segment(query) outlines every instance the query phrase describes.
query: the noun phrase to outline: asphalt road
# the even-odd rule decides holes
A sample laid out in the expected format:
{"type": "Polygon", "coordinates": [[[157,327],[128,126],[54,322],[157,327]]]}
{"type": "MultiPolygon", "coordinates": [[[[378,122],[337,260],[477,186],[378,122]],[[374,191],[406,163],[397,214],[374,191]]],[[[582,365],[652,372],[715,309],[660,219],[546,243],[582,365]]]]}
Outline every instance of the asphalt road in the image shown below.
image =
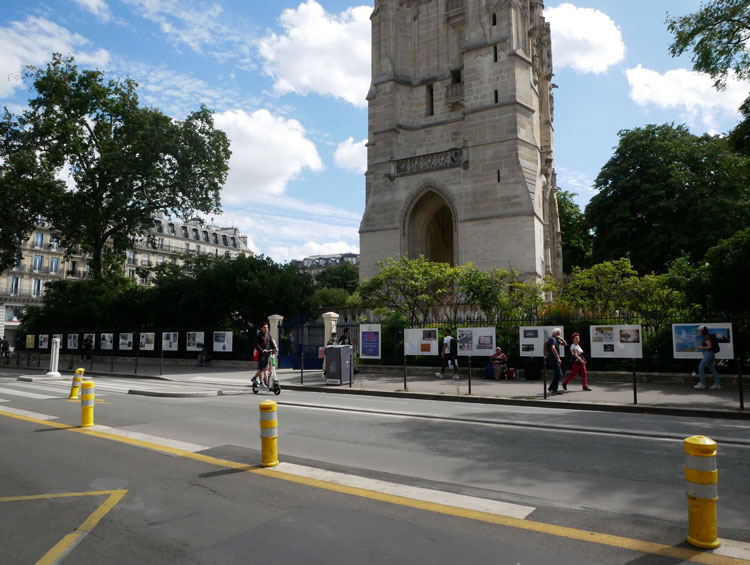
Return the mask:
{"type": "MultiPolygon", "coordinates": [[[[46,426],[38,416],[55,416],[50,422],[79,425],[81,408],[52,384],[24,383],[0,378],[0,410],[26,410],[30,419],[0,418],[0,496],[128,490],[69,554],[81,563],[184,562],[217,563],[374,563],[452,563],[459,560],[486,563],[677,563],[679,559],[623,549],[616,544],[588,543],[564,535],[490,523],[258,475],[258,401],[269,397],[279,402],[279,460],[423,489],[529,506],[528,521],[684,548],[686,528],[682,438],[697,433],[725,439],[719,449],[719,536],[750,543],[750,475],[745,471],[750,452],[746,423],[722,420],[683,421],[677,418],[360,397],[285,391],[280,397],[245,394],[195,399],[136,397],[102,390],[95,411],[95,422],[121,433],[181,442],[204,456],[246,465],[242,470],[46,426]]],[[[78,526],[112,494],[93,494],[64,498],[0,501],[0,547],[8,547],[13,563],[32,563],[78,526]]]]}

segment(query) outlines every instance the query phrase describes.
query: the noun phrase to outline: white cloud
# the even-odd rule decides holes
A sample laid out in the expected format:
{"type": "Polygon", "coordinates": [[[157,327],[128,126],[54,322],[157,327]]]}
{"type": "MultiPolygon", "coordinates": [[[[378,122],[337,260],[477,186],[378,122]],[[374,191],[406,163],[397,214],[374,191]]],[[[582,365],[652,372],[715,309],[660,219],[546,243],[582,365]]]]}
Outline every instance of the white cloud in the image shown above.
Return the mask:
{"type": "Polygon", "coordinates": [[[105,22],[111,20],[111,14],[108,6],[105,0],[75,0],[77,4],[94,15],[101,20],[105,22]]]}
{"type": "Polygon", "coordinates": [[[324,243],[308,242],[300,245],[288,247],[282,246],[275,246],[270,248],[268,254],[276,263],[286,263],[293,259],[300,260],[310,256],[319,255],[329,255],[343,253],[359,253],[359,246],[342,241],[333,241],[324,243]]]}
{"type": "Polygon", "coordinates": [[[556,169],[557,177],[557,186],[562,190],[578,194],[573,200],[583,209],[588,202],[598,191],[594,188],[594,180],[584,172],[564,167],[560,167],[556,169]]]}
{"type": "Polygon", "coordinates": [[[217,2],[206,2],[182,0],[122,0],[137,10],[140,16],[157,24],[161,32],[176,45],[185,45],[198,54],[208,52],[221,61],[236,57],[246,58],[249,52],[249,42],[245,35],[237,30],[233,24],[222,21],[224,14],[222,6],[217,2]]]}
{"type": "Polygon", "coordinates": [[[639,66],[625,70],[630,87],[630,98],[642,107],[655,106],[660,109],[676,109],[684,112],[684,119],[691,125],[701,125],[715,133],[721,118],[738,115],[738,109],[746,97],[750,86],[747,82],[741,82],[732,77],[728,78],[726,91],[718,91],[713,88],[713,81],[708,75],[685,69],[675,69],[662,73],[639,66]]]}
{"type": "Polygon", "coordinates": [[[11,22],[8,27],[0,27],[0,98],[12,96],[16,89],[23,86],[22,72],[25,65],[43,66],[50,60],[53,52],[59,52],[65,55],[72,54],[78,64],[105,67],[109,60],[109,53],[103,49],[88,51],[78,50],[90,43],[86,38],[42,17],[31,16],[22,21],[11,22]]]}
{"type": "Polygon", "coordinates": [[[272,32],[257,42],[261,56],[265,59],[264,72],[275,79],[274,90],[280,93],[306,94],[311,92],[340,98],[360,108],[367,106],[365,98],[370,82],[370,15],[373,9],[367,5],[349,8],[337,15],[327,13],[316,0],[308,0],[294,9],[285,9],[279,17],[285,32],[280,35],[272,32]]]}
{"type": "Polygon", "coordinates": [[[323,165],[314,143],[306,137],[307,132],[298,121],[274,115],[267,110],[261,109],[248,114],[242,110],[230,110],[214,115],[216,127],[226,132],[231,142],[232,156],[229,163],[230,171],[223,195],[226,203],[249,202],[260,194],[282,194],[285,190],[288,182],[298,176],[303,169],[314,171],[323,171],[323,165]]]}
{"type": "Polygon", "coordinates": [[[357,142],[354,141],[353,137],[349,137],[338,145],[334,155],[334,162],[337,167],[356,173],[364,173],[367,168],[367,147],[366,149],[367,138],[357,142]]]}
{"type": "Polygon", "coordinates": [[[551,27],[553,61],[556,69],[570,67],[581,73],[603,73],[611,66],[623,60],[625,55],[625,47],[620,29],[609,16],[598,10],[587,8],[579,8],[570,3],[564,3],[559,6],[545,10],[544,14],[551,27]]]}

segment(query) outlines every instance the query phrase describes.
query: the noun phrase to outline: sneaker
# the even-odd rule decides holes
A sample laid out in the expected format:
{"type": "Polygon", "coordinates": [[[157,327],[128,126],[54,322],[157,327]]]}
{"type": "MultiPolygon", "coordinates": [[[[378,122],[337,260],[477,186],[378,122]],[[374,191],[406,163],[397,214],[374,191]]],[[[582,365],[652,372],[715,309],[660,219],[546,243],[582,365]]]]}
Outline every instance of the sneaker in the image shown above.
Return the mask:
{"type": "Polygon", "coordinates": [[[562,387],[566,392],[567,390],[567,385],[564,383],[562,383],[562,387]]]}
{"type": "Polygon", "coordinates": [[[721,388],[722,387],[718,384],[714,384],[709,387],[712,390],[720,390],[721,388]]]}
{"type": "Polygon", "coordinates": [[[704,389],[706,388],[704,384],[702,383],[698,383],[692,388],[696,389],[700,389],[698,390],[704,389]]]}
{"type": "Polygon", "coordinates": [[[437,372],[436,371],[435,376],[442,379],[443,377],[443,375],[441,373],[437,372]]]}
{"type": "Polygon", "coordinates": [[[588,387],[583,387],[583,389],[581,390],[586,391],[591,391],[592,389],[588,387]]]}
{"type": "Polygon", "coordinates": [[[458,380],[461,378],[457,375],[455,375],[451,378],[454,380],[458,380]]]}

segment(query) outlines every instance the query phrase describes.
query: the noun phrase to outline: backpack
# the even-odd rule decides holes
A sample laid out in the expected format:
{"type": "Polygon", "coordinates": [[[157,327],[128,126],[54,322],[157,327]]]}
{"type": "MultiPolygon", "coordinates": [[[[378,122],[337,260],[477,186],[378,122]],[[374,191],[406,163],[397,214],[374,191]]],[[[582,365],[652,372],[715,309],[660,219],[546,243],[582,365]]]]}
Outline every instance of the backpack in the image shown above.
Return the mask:
{"type": "Polygon", "coordinates": [[[458,347],[457,341],[455,338],[451,338],[450,343],[450,355],[454,357],[458,356],[457,355],[457,351],[458,347]]]}
{"type": "Polygon", "coordinates": [[[715,334],[709,334],[709,338],[711,343],[711,351],[714,353],[718,353],[720,350],[720,346],[718,342],[718,340],[715,334]]]}

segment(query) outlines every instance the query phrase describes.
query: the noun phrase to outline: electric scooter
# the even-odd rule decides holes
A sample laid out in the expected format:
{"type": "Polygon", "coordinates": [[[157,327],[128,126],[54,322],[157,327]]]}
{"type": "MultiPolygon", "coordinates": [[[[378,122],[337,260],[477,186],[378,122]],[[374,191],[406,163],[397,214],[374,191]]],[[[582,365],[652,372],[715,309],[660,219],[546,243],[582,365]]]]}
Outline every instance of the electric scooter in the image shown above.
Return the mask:
{"type": "MultiPolygon", "coordinates": [[[[276,372],[276,354],[271,353],[269,361],[271,372],[269,378],[270,382],[267,388],[269,392],[273,392],[276,396],[281,393],[281,389],[276,372]]],[[[257,394],[265,385],[261,383],[253,376],[252,383],[252,390],[254,394],[257,394]]]]}

